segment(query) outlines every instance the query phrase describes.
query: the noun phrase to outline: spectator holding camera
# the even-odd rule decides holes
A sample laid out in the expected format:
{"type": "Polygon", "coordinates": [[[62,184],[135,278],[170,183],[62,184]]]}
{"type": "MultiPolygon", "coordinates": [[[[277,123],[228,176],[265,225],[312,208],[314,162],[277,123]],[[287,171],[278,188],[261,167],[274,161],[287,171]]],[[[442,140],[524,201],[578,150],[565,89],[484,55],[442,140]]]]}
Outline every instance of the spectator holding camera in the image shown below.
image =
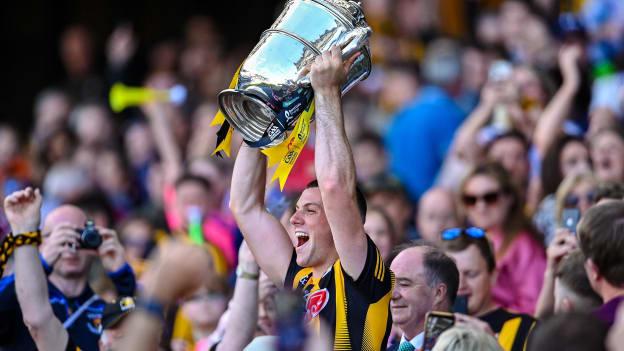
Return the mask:
{"type": "MultiPolygon", "coordinates": [[[[133,296],[136,285],[134,274],[124,257],[124,250],[117,237],[116,232],[110,229],[89,227],[86,216],[82,210],[72,205],[63,205],[50,213],[45,219],[42,231],[42,243],[40,247],[40,262],[47,276],[48,286],[48,297],[54,314],[68,332],[71,340],[83,350],[96,350],[100,336],[99,325],[105,303],[91,288],[88,283],[88,277],[91,266],[98,256],[120,296],[133,296]],[[87,249],[88,243],[97,244],[100,240],[102,242],[87,249]]],[[[22,312],[17,302],[15,276],[10,275],[3,278],[0,284],[0,345],[5,350],[35,350],[36,348],[26,326],[22,321],[22,312]]]]}

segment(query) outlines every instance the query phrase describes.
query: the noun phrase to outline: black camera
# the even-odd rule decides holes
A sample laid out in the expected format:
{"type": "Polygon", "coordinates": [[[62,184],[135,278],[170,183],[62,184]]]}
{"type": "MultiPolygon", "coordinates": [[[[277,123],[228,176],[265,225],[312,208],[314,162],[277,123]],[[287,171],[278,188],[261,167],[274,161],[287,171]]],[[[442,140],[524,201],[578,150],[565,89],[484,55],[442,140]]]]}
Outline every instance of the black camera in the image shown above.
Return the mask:
{"type": "Polygon", "coordinates": [[[95,226],[94,222],[91,220],[87,220],[83,229],[78,229],[78,233],[80,234],[80,238],[79,243],[81,248],[86,249],[97,249],[102,243],[102,237],[99,232],[95,226]]]}

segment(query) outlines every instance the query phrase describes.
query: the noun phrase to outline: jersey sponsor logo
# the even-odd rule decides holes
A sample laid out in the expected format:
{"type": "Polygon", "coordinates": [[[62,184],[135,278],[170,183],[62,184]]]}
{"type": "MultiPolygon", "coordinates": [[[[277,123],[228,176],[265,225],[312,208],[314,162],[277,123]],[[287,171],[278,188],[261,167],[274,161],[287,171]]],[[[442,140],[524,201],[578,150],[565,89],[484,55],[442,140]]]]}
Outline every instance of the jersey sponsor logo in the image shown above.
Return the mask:
{"type": "Polygon", "coordinates": [[[330,298],[329,290],[325,289],[319,290],[312,293],[308,296],[306,304],[306,319],[308,320],[314,318],[319,315],[321,311],[325,308],[330,298]]]}

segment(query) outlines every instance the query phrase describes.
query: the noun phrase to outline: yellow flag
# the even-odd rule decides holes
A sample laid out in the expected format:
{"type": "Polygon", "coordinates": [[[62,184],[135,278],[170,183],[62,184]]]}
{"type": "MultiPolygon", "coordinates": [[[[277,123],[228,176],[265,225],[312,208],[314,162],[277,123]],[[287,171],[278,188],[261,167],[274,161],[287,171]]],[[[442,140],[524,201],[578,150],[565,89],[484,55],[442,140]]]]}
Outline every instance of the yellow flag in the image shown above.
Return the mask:
{"type": "MultiPolygon", "coordinates": [[[[213,156],[222,150],[230,158],[230,150],[233,128],[230,126],[225,137],[217,146],[211,155],[213,156]]],[[[222,125],[225,121],[225,116],[223,112],[219,109],[216,114],[211,123],[210,126],[218,126],[222,125]]],[[[242,63],[237,69],[229,85],[229,89],[232,89],[236,87],[240,70],[242,63]]]]}
{"type": "Polygon", "coordinates": [[[219,144],[215,149],[211,155],[212,156],[216,155],[218,152],[222,151],[227,155],[225,156],[230,157],[231,153],[231,142],[233,131],[233,127],[230,126],[225,137],[219,144]]]}
{"type": "Polygon", "coordinates": [[[309,107],[300,115],[295,127],[288,138],[283,142],[276,146],[262,151],[268,158],[268,162],[269,168],[279,162],[279,164],[273,175],[271,182],[277,179],[279,180],[280,190],[283,190],[286,181],[299,155],[307,142],[309,136],[311,119],[314,112],[314,101],[312,101],[309,107]]]}

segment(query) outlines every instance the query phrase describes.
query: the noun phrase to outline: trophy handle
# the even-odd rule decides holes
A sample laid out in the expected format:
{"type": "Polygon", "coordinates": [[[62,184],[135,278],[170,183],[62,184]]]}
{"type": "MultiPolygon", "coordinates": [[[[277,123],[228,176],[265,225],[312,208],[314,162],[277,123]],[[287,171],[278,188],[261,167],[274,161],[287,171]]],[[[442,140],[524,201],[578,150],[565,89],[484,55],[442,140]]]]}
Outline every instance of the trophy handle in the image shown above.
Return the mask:
{"type": "MultiPolygon", "coordinates": [[[[342,57],[343,61],[349,58],[364,46],[367,42],[371,34],[372,30],[368,27],[358,27],[349,32],[340,40],[335,44],[342,47],[342,57]]],[[[307,88],[311,86],[309,75],[307,73],[297,80],[297,85],[301,87],[307,88]]],[[[309,67],[305,67],[303,71],[307,71],[309,67]]]]}

